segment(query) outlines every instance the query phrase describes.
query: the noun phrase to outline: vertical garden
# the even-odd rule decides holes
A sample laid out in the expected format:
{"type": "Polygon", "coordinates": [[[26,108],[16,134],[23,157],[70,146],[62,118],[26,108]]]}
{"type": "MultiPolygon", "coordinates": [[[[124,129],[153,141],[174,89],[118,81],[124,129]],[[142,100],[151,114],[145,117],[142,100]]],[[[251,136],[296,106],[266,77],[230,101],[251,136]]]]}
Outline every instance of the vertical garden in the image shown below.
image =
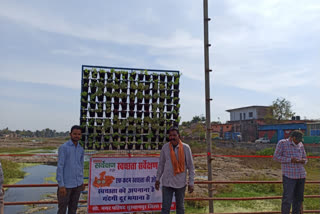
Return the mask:
{"type": "Polygon", "coordinates": [[[81,144],[85,149],[124,150],[134,150],[161,149],[164,143],[168,141],[166,133],[169,128],[174,125],[178,125],[180,121],[179,113],[180,109],[179,98],[179,85],[180,73],[176,71],[153,70],[122,68],[117,68],[93,66],[82,66],[81,108],[80,117],[80,124],[82,128],[82,137],[81,144]]]}

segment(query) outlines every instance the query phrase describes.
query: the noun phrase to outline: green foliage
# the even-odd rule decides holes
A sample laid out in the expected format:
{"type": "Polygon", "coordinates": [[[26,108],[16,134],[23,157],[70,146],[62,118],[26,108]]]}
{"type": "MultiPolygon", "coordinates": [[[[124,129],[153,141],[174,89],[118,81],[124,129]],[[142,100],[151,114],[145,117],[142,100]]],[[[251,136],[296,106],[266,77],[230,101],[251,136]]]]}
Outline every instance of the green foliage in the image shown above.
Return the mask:
{"type": "Polygon", "coordinates": [[[10,180],[17,179],[23,179],[25,175],[25,171],[24,173],[21,169],[21,164],[7,160],[1,160],[1,163],[4,174],[4,184],[6,184],[10,182],[10,180]]]}
{"type": "Polygon", "coordinates": [[[261,155],[266,156],[273,155],[275,151],[275,149],[273,148],[267,148],[256,152],[257,155],[261,155]]]}
{"type": "Polygon", "coordinates": [[[269,123],[271,123],[275,121],[276,120],[278,121],[292,119],[290,118],[296,114],[292,111],[292,106],[290,101],[289,101],[284,98],[277,98],[273,103],[270,108],[271,108],[271,111],[265,116],[265,120],[269,123]]]}

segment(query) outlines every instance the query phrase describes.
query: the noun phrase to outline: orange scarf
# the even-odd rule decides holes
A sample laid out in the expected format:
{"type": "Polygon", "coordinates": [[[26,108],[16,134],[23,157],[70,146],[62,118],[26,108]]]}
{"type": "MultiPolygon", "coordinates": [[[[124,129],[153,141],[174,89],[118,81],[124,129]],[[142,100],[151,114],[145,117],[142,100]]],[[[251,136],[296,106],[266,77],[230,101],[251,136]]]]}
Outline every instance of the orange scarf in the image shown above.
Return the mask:
{"type": "Polygon", "coordinates": [[[170,152],[171,160],[174,171],[174,175],[181,173],[185,171],[185,156],[182,142],[179,139],[178,156],[179,160],[177,160],[175,153],[173,149],[173,147],[171,143],[169,144],[170,146],[170,152]]]}

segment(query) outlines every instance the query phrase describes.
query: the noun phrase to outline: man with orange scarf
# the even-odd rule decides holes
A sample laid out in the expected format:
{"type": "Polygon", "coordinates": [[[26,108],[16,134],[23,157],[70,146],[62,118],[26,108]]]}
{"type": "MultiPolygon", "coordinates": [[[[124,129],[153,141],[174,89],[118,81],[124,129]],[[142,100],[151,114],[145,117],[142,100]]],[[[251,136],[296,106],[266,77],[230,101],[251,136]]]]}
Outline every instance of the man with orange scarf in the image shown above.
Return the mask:
{"type": "Polygon", "coordinates": [[[156,180],[155,187],[158,191],[160,187],[160,177],[162,184],[162,214],[169,214],[173,196],[174,193],[176,202],[176,214],[184,214],[184,200],[186,185],[188,185],[188,192],[192,193],[194,189],[194,177],[195,173],[191,150],[189,145],[181,142],[179,133],[179,129],[177,127],[173,127],[168,130],[169,138],[169,142],[164,145],[161,151],[156,180]],[[187,169],[188,171],[188,176],[189,180],[187,184],[187,169]]]}

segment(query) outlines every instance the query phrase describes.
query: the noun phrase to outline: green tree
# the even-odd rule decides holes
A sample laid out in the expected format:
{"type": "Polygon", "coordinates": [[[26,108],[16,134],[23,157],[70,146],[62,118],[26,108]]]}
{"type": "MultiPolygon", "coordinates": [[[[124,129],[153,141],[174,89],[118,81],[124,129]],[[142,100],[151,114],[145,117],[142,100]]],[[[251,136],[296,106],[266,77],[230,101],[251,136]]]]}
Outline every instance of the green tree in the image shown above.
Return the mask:
{"type": "Polygon", "coordinates": [[[296,114],[292,111],[292,103],[284,98],[277,98],[273,103],[271,106],[270,111],[266,116],[265,119],[270,122],[273,121],[277,120],[278,122],[282,120],[285,120],[292,119],[290,118],[296,114]]]}

